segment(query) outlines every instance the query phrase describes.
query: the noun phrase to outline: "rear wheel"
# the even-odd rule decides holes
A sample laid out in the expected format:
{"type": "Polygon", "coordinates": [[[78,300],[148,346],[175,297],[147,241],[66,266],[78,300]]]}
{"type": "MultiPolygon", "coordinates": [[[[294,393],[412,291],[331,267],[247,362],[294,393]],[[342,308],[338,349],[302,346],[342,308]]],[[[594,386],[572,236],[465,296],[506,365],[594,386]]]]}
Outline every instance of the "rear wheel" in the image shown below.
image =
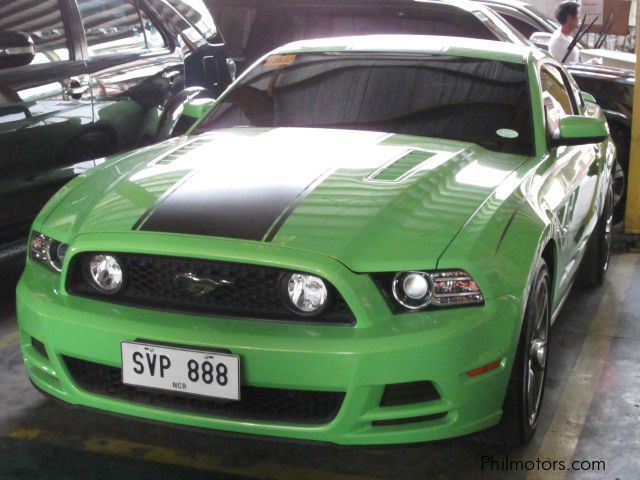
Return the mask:
{"type": "Polygon", "coordinates": [[[590,238],[580,270],[579,277],[582,286],[589,288],[594,288],[603,284],[609,267],[611,252],[612,236],[612,232],[614,217],[614,195],[612,186],[610,185],[607,191],[604,209],[602,214],[590,238]]]}
{"type": "Polygon", "coordinates": [[[626,204],[627,190],[627,182],[629,167],[630,133],[629,128],[614,123],[610,125],[611,131],[611,136],[616,147],[616,160],[613,173],[613,218],[614,224],[621,222],[624,218],[626,204]]]}
{"type": "Polygon", "coordinates": [[[509,448],[514,448],[528,443],[534,435],[538,425],[544,394],[547,370],[550,320],[550,289],[551,283],[549,269],[543,258],[538,260],[532,285],[529,294],[520,338],[503,407],[503,415],[500,425],[504,445],[509,448]]]}

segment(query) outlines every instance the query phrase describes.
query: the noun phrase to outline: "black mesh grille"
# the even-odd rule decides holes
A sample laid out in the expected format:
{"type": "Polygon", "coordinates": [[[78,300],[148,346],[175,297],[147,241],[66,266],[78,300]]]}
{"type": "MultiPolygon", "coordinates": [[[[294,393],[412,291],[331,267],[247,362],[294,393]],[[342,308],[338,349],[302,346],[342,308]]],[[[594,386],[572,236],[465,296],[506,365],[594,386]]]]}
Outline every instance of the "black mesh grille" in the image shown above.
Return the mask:
{"type": "Polygon", "coordinates": [[[189,412],[227,418],[308,424],[327,424],[337,415],[344,398],[344,393],[279,389],[241,386],[241,401],[216,400],[145,389],[122,384],[121,379],[121,369],[85,361],[69,357],[63,357],[68,370],[75,383],[81,388],[95,394],[172,410],[189,412]]]}
{"type": "Polygon", "coordinates": [[[107,300],[114,303],[167,310],[213,315],[238,316],[248,318],[345,324],[355,324],[355,318],[344,300],[333,287],[328,284],[331,296],[328,308],[318,316],[309,317],[297,315],[285,306],[280,290],[281,278],[287,271],[271,267],[175,257],[135,254],[116,254],[125,274],[125,283],[121,291],[114,295],[107,295],[100,292],[91,285],[83,271],[91,254],[83,253],[75,257],[72,261],[67,280],[67,290],[72,294],[107,300]],[[177,275],[191,274],[197,277],[231,282],[204,294],[198,295],[188,291],[183,284],[176,280],[177,275]]]}

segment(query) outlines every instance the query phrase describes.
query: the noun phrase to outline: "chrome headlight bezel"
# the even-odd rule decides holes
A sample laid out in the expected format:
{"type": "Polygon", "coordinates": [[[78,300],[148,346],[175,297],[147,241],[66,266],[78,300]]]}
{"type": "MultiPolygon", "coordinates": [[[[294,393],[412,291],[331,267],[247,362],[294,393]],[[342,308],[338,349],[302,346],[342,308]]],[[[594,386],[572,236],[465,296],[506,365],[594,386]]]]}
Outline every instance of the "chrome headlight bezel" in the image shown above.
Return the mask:
{"type": "Polygon", "coordinates": [[[35,262],[45,266],[58,273],[62,271],[65,256],[69,246],[68,244],[61,242],[34,230],[31,235],[29,242],[29,257],[35,262]]]}

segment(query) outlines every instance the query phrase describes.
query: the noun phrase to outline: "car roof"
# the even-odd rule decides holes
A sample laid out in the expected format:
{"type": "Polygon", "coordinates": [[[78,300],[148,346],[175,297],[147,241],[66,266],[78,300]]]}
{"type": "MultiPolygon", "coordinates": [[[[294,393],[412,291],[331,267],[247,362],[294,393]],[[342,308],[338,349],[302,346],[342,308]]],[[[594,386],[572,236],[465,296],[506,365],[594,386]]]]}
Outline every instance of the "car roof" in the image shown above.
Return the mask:
{"type": "Polygon", "coordinates": [[[526,63],[531,55],[538,56],[544,55],[534,47],[489,40],[481,40],[475,39],[470,43],[469,38],[440,36],[418,35],[365,35],[361,36],[337,37],[297,41],[282,46],[274,50],[271,54],[297,53],[335,51],[357,51],[364,52],[445,54],[468,57],[499,60],[514,63],[526,63]]]}
{"type": "Polygon", "coordinates": [[[479,3],[489,8],[499,6],[512,8],[536,17],[544,22],[554,22],[555,20],[545,13],[538,7],[528,2],[517,0],[475,0],[474,3],[479,3]]]}
{"type": "Polygon", "coordinates": [[[526,2],[518,0],[479,0],[483,3],[485,3],[498,4],[513,7],[521,9],[529,6],[530,5],[526,2]]]}

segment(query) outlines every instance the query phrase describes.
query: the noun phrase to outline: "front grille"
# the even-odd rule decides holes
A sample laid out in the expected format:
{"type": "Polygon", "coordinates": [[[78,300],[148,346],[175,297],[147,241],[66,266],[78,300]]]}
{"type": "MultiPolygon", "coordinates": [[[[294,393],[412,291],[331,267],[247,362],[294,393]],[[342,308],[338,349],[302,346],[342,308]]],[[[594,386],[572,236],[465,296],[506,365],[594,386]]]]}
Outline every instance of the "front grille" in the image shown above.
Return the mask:
{"type": "Polygon", "coordinates": [[[87,279],[84,270],[91,253],[81,253],[72,259],[67,278],[67,289],[69,293],[126,305],[199,314],[274,320],[338,324],[355,324],[355,317],[340,294],[327,282],[331,295],[330,305],[320,315],[311,317],[298,315],[285,306],[281,288],[281,278],[288,271],[272,267],[176,257],[136,254],[115,254],[123,269],[125,280],[122,290],[114,295],[103,294],[94,288],[87,279]],[[190,292],[175,278],[188,273],[200,278],[219,280],[223,279],[230,282],[202,295],[190,292]]]}
{"type": "Polygon", "coordinates": [[[241,401],[218,400],[170,393],[124,385],[121,381],[121,369],[65,356],[63,358],[68,371],[76,384],[81,388],[94,394],[171,410],[201,414],[224,418],[315,425],[328,423],[335,418],[343,402],[344,392],[331,392],[296,390],[241,386],[241,401]]]}

